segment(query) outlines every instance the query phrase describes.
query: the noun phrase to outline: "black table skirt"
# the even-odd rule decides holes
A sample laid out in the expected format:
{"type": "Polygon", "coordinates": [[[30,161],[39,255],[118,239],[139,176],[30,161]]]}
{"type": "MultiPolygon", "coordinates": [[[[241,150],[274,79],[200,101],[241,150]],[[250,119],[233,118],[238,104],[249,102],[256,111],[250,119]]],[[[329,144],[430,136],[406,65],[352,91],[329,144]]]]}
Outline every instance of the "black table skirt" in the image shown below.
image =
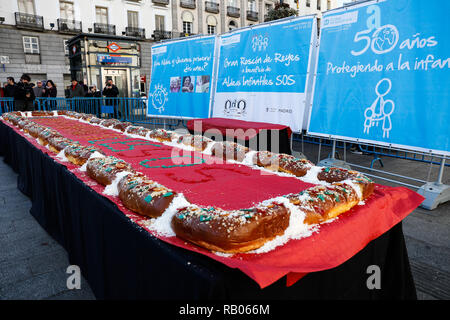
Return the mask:
{"type": "Polygon", "coordinates": [[[292,286],[286,287],[286,277],[261,290],[256,283],[239,270],[230,268],[203,255],[170,245],[154,237],[131,221],[110,201],[89,188],[64,166],[54,161],[0,121],[0,155],[18,174],[18,188],[32,200],[31,213],[43,228],[67,250],[70,263],[79,266],[97,299],[195,299],[268,299],[277,300],[300,299],[416,299],[416,292],[410,269],[401,223],[370,243],[352,258],[343,264],[333,269],[309,274],[292,286]],[[381,268],[381,289],[368,289],[366,283],[369,276],[367,269],[372,264],[381,268]]]}

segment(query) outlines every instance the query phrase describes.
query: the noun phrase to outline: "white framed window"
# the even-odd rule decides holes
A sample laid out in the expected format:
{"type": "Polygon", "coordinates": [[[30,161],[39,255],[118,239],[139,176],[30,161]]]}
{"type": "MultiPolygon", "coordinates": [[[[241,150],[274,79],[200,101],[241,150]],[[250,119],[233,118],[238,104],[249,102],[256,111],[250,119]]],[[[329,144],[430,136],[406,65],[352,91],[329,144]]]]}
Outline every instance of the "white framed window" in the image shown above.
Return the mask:
{"type": "Polygon", "coordinates": [[[217,30],[217,19],[212,15],[208,15],[206,20],[207,26],[207,33],[210,34],[216,34],[217,30]]]}
{"type": "Polygon", "coordinates": [[[18,0],[18,8],[19,12],[29,14],[35,15],[35,9],[34,0],[18,0]]]}
{"type": "Polygon", "coordinates": [[[184,11],[182,14],[182,27],[183,33],[192,34],[193,32],[193,24],[194,18],[191,12],[187,11],[184,11]]]}
{"type": "Polygon", "coordinates": [[[155,15],[155,30],[161,31],[165,31],[165,16],[159,15],[155,15]]]}
{"type": "Polygon", "coordinates": [[[193,26],[192,22],[184,21],[183,22],[183,33],[187,34],[191,34],[192,32],[192,24],[193,26]]]}
{"type": "Polygon", "coordinates": [[[74,20],[74,5],[72,1],[70,1],[60,0],[60,18],[70,20],[74,20]]]}
{"type": "Polygon", "coordinates": [[[97,23],[108,24],[108,8],[104,7],[100,7],[96,6],[95,8],[96,12],[96,21],[97,23]]]}
{"type": "Polygon", "coordinates": [[[23,43],[24,53],[29,54],[38,54],[40,53],[39,46],[39,41],[38,37],[23,36],[23,43]]]}
{"type": "Polygon", "coordinates": [[[210,25],[208,25],[207,28],[207,33],[213,35],[211,34],[216,34],[216,26],[210,25]]]}
{"type": "Polygon", "coordinates": [[[137,11],[129,11],[131,10],[127,11],[128,25],[128,27],[137,28],[139,27],[139,16],[137,11]]]}

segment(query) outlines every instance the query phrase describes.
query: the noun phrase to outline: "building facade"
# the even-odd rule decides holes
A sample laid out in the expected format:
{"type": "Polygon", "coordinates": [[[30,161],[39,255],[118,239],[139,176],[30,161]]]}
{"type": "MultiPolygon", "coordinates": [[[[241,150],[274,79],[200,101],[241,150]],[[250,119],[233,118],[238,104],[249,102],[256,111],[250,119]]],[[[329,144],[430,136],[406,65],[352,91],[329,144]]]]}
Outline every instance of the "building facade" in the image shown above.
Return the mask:
{"type": "MultiPolygon", "coordinates": [[[[155,30],[163,25],[167,30],[171,30],[171,18],[170,2],[166,0],[0,0],[0,57],[2,57],[0,68],[0,80],[2,84],[6,81],[6,77],[13,76],[17,81],[23,73],[28,73],[31,77],[33,82],[50,79],[54,81],[58,89],[58,96],[64,96],[64,90],[70,83],[71,78],[68,41],[80,33],[96,35],[102,35],[104,39],[117,37],[128,38],[132,42],[136,42],[139,55],[139,73],[128,74],[126,80],[129,95],[135,91],[131,85],[137,75],[144,81],[148,81],[150,77],[151,56],[150,50],[154,37],[155,30]]],[[[104,83],[94,83],[84,73],[79,80],[85,80],[89,86],[95,84],[99,89],[104,83]]],[[[116,69],[126,69],[123,64],[116,69]]]]}
{"type": "MultiPolygon", "coordinates": [[[[147,92],[151,65],[151,47],[153,42],[198,34],[217,34],[227,32],[233,29],[265,22],[267,13],[276,5],[276,0],[143,0],[0,0],[0,82],[5,83],[8,76],[14,77],[17,81],[23,73],[28,73],[34,81],[52,79],[58,88],[58,96],[64,96],[64,89],[70,85],[71,78],[75,77],[89,85],[95,85],[101,89],[107,76],[119,80],[125,95],[134,96],[147,92]],[[76,54],[72,52],[75,39],[84,51],[76,54]],[[110,45],[116,41],[121,49],[115,50],[110,45]],[[73,60],[71,71],[69,60],[73,60]],[[72,46],[68,45],[72,40],[72,46]]],[[[292,8],[297,9],[300,15],[316,13],[335,8],[340,0],[285,0],[292,8]]]]}
{"type": "MultiPolygon", "coordinates": [[[[211,0],[207,1],[197,0],[180,0],[172,2],[171,8],[172,12],[172,30],[175,35],[186,36],[198,34],[214,34],[227,32],[233,29],[252,25],[264,22],[269,11],[273,9],[278,0],[211,0]]],[[[300,15],[318,14],[320,19],[321,12],[338,7],[339,0],[284,0],[292,8],[298,10],[300,15]]],[[[166,37],[171,37],[168,33],[166,37]]]]}

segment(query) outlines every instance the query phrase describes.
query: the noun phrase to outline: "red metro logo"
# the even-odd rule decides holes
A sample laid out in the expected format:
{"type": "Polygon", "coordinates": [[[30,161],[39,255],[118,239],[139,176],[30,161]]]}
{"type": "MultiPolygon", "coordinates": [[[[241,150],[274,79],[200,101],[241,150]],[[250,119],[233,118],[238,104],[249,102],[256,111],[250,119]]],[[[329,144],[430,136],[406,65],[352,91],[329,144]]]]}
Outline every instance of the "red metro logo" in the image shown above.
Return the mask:
{"type": "Polygon", "coordinates": [[[110,44],[106,47],[113,52],[116,52],[122,48],[117,44],[114,42],[110,44]]]}

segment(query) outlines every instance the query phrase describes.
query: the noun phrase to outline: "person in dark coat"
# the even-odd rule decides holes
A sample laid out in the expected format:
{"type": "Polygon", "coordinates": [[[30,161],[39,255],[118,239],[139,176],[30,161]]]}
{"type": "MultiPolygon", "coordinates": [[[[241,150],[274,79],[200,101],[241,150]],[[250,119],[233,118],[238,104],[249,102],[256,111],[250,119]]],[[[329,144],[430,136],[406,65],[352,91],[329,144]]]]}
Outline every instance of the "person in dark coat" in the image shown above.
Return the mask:
{"type": "Polygon", "coordinates": [[[28,74],[23,74],[18,84],[17,83],[17,88],[15,98],[15,105],[16,111],[34,111],[34,103],[35,97],[34,93],[33,88],[30,83],[30,78],[28,74]]]}
{"type": "Polygon", "coordinates": [[[14,98],[16,94],[17,89],[17,85],[13,77],[8,77],[7,80],[7,84],[4,88],[4,93],[5,97],[9,97],[14,98]]]}
{"type": "Polygon", "coordinates": [[[110,98],[114,98],[118,97],[119,93],[118,87],[114,85],[111,79],[107,80],[105,88],[103,90],[103,96],[110,98]]]}
{"type": "Polygon", "coordinates": [[[100,91],[98,90],[97,89],[95,85],[94,85],[90,87],[89,86],[89,90],[87,94],[86,93],[86,97],[93,97],[98,98],[102,97],[102,95],[100,91]]]}
{"type": "Polygon", "coordinates": [[[115,118],[121,118],[122,114],[121,110],[118,110],[119,107],[117,105],[119,101],[116,98],[118,97],[119,93],[118,87],[114,85],[112,80],[108,79],[102,93],[105,97],[110,99],[105,99],[105,103],[108,105],[113,105],[114,107],[114,114],[115,118]]]}
{"type": "MultiPolygon", "coordinates": [[[[89,88],[88,94],[87,92],[86,97],[93,98],[101,98],[102,96],[101,92],[99,91],[95,85],[91,86],[89,88]]],[[[91,99],[93,100],[89,103],[93,106],[93,110],[97,116],[98,117],[102,116],[101,115],[101,99],[91,99]]]]}
{"type": "MultiPolygon", "coordinates": [[[[45,91],[44,89],[43,97],[48,98],[56,98],[57,94],[57,90],[56,86],[52,80],[48,80],[46,84],[45,91]]],[[[49,110],[55,110],[57,105],[57,102],[54,100],[56,99],[47,99],[49,100],[45,101],[47,106],[49,107],[49,110]]]]}
{"type": "Polygon", "coordinates": [[[57,96],[57,90],[56,86],[52,80],[48,80],[47,83],[46,87],[44,91],[43,97],[52,97],[52,98],[57,96]]]}
{"type": "Polygon", "coordinates": [[[73,79],[72,81],[72,85],[70,89],[70,93],[69,98],[83,97],[85,96],[85,92],[83,86],[80,85],[76,79],[73,79]]]}

